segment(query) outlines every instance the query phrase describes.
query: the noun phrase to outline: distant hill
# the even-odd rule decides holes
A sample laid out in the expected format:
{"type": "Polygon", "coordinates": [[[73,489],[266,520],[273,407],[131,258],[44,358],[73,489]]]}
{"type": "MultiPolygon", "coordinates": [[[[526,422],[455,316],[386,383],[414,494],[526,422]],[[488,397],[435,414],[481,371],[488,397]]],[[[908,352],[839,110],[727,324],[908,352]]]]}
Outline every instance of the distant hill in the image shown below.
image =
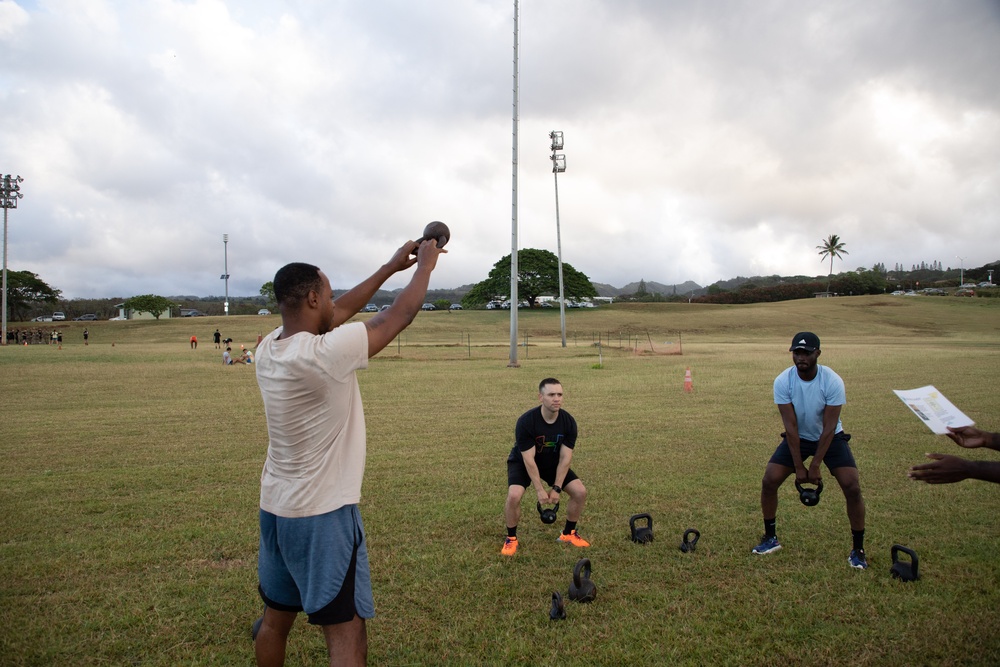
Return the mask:
{"type": "MultiPolygon", "coordinates": [[[[704,288],[692,281],[687,281],[681,284],[666,285],[653,281],[645,281],[646,291],[650,294],[659,294],[664,296],[685,295],[692,291],[696,295],[703,292],[704,288]]],[[[607,284],[597,283],[592,283],[600,296],[611,297],[634,294],[638,291],[640,283],[636,281],[619,288],[607,284]]]]}

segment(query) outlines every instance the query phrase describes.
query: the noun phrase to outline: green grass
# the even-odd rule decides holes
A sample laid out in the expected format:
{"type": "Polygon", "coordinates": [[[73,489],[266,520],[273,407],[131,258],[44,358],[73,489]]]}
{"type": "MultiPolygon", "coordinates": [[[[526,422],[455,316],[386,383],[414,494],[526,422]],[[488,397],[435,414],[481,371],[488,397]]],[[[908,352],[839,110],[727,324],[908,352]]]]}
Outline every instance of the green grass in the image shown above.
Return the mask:
{"type": "MultiPolygon", "coordinates": [[[[369,625],[371,664],[481,664],[996,664],[1000,657],[996,626],[1000,576],[997,486],[973,482],[933,487],[909,481],[904,472],[927,451],[962,452],[921,425],[890,390],[934,384],[986,429],[1000,429],[994,386],[1000,362],[1000,303],[971,299],[860,297],[745,306],[670,304],[624,305],[567,312],[567,348],[561,348],[558,311],[520,312],[519,369],[508,368],[509,312],[426,312],[360,375],[370,433],[363,501],[378,615],[369,625]],[[814,329],[825,344],[822,360],[844,376],[849,397],[843,416],[860,469],[868,513],[868,572],[847,568],[850,535],[842,495],[831,485],[816,508],[801,507],[790,482],[782,488],[778,527],[785,549],[764,558],[748,553],[760,535],[759,480],[782,426],[771,400],[771,380],[790,363],[787,345],[793,332],[814,329]],[[594,545],[581,551],[555,544],[556,526],[543,526],[525,500],[518,556],[501,559],[505,464],[517,415],[536,404],[535,385],[548,374],[561,378],[582,433],[574,465],[591,492],[580,530],[594,545]],[[599,597],[590,605],[568,604],[568,621],[553,624],[547,614],[552,590],[567,591],[576,558],[590,557],[599,597]],[[904,585],[887,575],[894,542],[916,549],[923,579],[904,585]],[[628,516],[650,512],[656,541],[642,547],[628,541],[628,516]],[[656,346],[683,341],[683,356],[628,351],[630,337],[656,346]],[[688,526],[703,533],[696,552],[684,555],[677,548],[688,526]],[[695,392],[683,392],[684,369],[692,368],[695,392]]],[[[246,346],[279,322],[276,315],[141,322],[66,323],[63,349],[45,345],[0,348],[4,397],[0,409],[0,665],[245,665],[253,662],[248,627],[261,608],[256,592],[257,498],[267,435],[252,367],[224,367],[210,337],[216,327],[246,346]],[[91,345],[82,346],[83,324],[89,326],[91,345]],[[199,335],[199,350],[188,349],[190,334],[199,335]]],[[[323,641],[302,619],[291,640],[288,665],[325,665],[323,641]]],[[[967,456],[996,459],[996,453],[972,451],[967,456]]]]}

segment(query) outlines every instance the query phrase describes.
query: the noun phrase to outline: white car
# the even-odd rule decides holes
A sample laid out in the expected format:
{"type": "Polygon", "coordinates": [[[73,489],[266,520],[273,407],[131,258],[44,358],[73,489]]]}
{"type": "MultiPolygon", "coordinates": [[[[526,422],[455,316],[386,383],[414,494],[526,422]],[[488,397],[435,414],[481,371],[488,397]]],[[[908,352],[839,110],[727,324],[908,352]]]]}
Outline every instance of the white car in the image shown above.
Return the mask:
{"type": "Polygon", "coordinates": [[[257,314],[261,316],[266,316],[271,314],[271,312],[267,309],[260,309],[257,314]]]}
{"type": "Polygon", "coordinates": [[[891,293],[892,296],[901,296],[905,295],[905,292],[901,290],[896,290],[891,293]]]}

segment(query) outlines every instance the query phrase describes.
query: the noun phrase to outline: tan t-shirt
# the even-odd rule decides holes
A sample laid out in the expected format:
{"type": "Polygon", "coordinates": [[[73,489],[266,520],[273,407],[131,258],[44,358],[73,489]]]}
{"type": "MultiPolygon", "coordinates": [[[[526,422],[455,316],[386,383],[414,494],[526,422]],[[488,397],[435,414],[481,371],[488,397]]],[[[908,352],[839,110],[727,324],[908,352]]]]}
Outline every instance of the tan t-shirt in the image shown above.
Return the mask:
{"type": "Polygon", "coordinates": [[[269,438],[268,451],[261,478],[260,508],[281,517],[303,517],[326,513],[345,505],[359,503],[366,456],[366,430],[360,392],[355,372],[368,366],[368,339],[365,324],[357,322],[341,326],[324,335],[300,333],[283,340],[277,340],[281,327],[267,336],[258,345],[255,363],[257,380],[263,398],[269,438]]]}

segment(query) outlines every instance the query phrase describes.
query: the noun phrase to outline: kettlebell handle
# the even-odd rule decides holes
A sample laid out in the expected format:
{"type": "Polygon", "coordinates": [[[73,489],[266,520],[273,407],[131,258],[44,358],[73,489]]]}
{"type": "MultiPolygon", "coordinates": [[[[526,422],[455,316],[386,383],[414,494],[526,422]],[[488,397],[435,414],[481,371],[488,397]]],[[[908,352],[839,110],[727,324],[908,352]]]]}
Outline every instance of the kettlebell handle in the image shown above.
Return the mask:
{"type": "Polygon", "coordinates": [[[574,568],[573,577],[574,584],[577,589],[582,589],[582,579],[589,580],[591,575],[591,563],[589,559],[580,559],[576,564],[574,568]]]}
{"type": "Polygon", "coordinates": [[[647,527],[652,531],[653,523],[650,513],[639,513],[641,514],[636,514],[630,517],[629,522],[634,535],[637,521],[645,519],[647,523],[647,527]]]}
{"type": "MultiPolygon", "coordinates": [[[[822,491],[824,486],[821,478],[820,481],[815,485],[816,487],[815,491],[818,493],[822,491]]],[[[795,484],[796,489],[801,493],[804,489],[804,486],[796,479],[795,484]]]]}

